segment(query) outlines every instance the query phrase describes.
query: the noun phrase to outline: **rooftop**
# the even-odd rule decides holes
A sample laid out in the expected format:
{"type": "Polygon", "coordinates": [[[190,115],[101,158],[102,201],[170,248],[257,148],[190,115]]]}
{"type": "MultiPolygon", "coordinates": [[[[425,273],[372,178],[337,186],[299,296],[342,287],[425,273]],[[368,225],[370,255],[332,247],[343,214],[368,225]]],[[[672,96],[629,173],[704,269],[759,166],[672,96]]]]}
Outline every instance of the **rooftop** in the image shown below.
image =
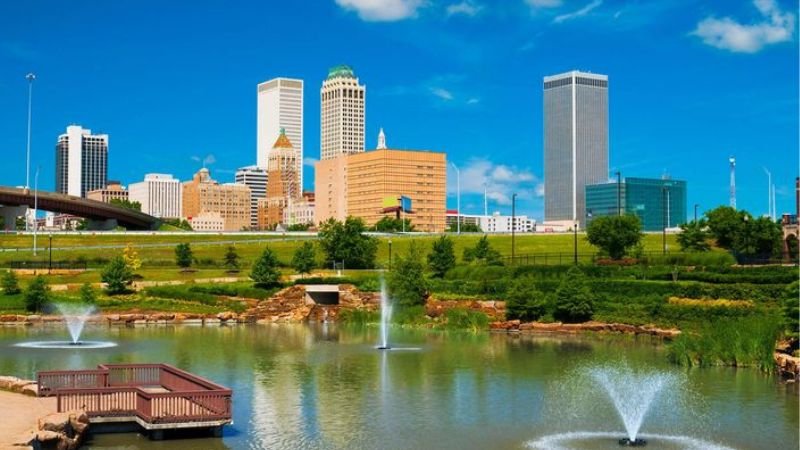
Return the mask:
{"type": "Polygon", "coordinates": [[[352,69],[352,68],[346,65],[338,65],[329,69],[329,71],[327,79],[338,78],[356,78],[352,69]]]}

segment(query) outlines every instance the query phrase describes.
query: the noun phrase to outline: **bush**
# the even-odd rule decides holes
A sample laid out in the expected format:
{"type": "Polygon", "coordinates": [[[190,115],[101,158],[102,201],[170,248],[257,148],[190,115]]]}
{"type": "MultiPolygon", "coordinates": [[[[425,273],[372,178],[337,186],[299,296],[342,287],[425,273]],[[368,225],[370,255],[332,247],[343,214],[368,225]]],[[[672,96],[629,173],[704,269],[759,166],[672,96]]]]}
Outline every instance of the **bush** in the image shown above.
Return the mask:
{"type": "Polygon", "coordinates": [[[505,296],[506,304],[506,314],[508,319],[518,319],[524,321],[535,321],[547,313],[547,301],[543,294],[535,287],[533,279],[527,278],[517,278],[511,283],[505,296]]]}
{"type": "Polygon", "coordinates": [[[627,250],[636,246],[642,239],[641,224],[637,216],[632,215],[614,216],[604,216],[593,219],[589,224],[587,230],[587,238],[589,243],[601,249],[612,258],[616,260],[621,259],[625,254],[627,250]]]}
{"type": "Polygon", "coordinates": [[[227,249],[226,253],[224,257],[224,266],[231,272],[239,271],[238,270],[240,266],[239,256],[234,245],[230,245],[227,249]]]}
{"type": "Polygon", "coordinates": [[[472,248],[465,248],[463,254],[463,260],[468,263],[478,264],[482,265],[501,266],[503,265],[502,257],[498,251],[492,248],[485,234],[472,248]]]}
{"type": "Polygon", "coordinates": [[[35,277],[28,286],[24,295],[25,309],[30,312],[35,312],[42,311],[43,307],[49,302],[49,293],[50,289],[46,280],[43,276],[40,275],[35,277]]]}
{"type": "Polygon", "coordinates": [[[280,273],[278,269],[278,262],[274,253],[270,248],[266,248],[261,255],[255,262],[250,273],[250,278],[255,282],[255,286],[260,287],[268,287],[280,285],[280,273]]]}
{"type": "Polygon", "coordinates": [[[796,339],[800,338],[800,325],[799,321],[800,317],[800,283],[796,280],[785,289],[785,298],[782,309],[785,327],[788,335],[796,339]]]}
{"type": "Polygon", "coordinates": [[[447,328],[462,330],[467,330],[475,332],[488,328],[489,323],[489,319],[487,315],[480,311],[476,311],[466,308],[450,308],[445,311],[446,324],[447,328]]]}
{"type": "Polygon", "coordinates": [[[307,241],[295,250],[292,260],[292,266],[295,270],[302,275],[310,273],[316,265],[314,243],[307,241]]]}
{"type": "Polygon", "coordinates": [[[585,283],[585,277],[581,271],[576,267],[570,269],[562,280],[555,294],[555,301],[554,318],[563,322],[582,322],[590,320],[594,312],[594,296],[585,283]]]}
{"type": "Polygon", "coordinates": [[[16,274],[13,270],[9,270],[4,272],[0,280],[0,284],[2,287],[4,295],[13,295],[17,294],[21,292],[18,282],[18,278],[16,274]]]}
{"type": "Polygon", "coordinates": [[[87,282],[81,285],[79,292],[81,302],[85,304],[96,304],[97,297],[95,290],[90,283],[87,282]]]}
{"type": "Polygon", "coordinates": [[[690,252],[704,252],[710,249],[709,243],[707,242],[710,238],[710,233],[707,231],[705,222],[701,220],[702,221],[692,221],[680,225],[681,232],[677,236],[677,240],[682,250],[690,252]]]}
{"type": "Polygon", "coordinates": [[[120,256],[117,256],[110,261],[103,270],[101,274],[101,281],[106,283],[108,293],[113,295],[123,293],[127,291],[127,287],[133,279],[133,274],[130,268],[126,263],[124,258],[120,256]]]}
{"type": "Polygon", "coordinates": [[[391,271],[388,276],[387,287],[392,300],[402,307],[406,307],[420,305],[424,305],[428,290],[427,282],[425,277],[423,264],[421,260],[421,256],[416,242],[412,241],[406,255],[398,257],[391,271]]]}
{"type": "Polygon", "coordinates": [[[189,243],[179,243],[175,248],[175,261],[177,266],[186,269],[192,265],[193,259],[192,251],[189,243]]]}

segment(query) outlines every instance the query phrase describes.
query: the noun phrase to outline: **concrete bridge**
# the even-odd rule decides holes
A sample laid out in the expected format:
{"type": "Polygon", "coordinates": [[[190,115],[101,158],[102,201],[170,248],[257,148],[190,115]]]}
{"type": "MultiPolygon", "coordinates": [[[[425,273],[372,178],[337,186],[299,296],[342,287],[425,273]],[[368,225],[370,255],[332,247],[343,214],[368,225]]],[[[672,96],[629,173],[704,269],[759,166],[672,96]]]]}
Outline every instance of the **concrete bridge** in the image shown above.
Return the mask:
{"type": "Polygon", "coordinates": [[[17,216],[24,215],[27,208],[33,208],[38,200],[38,209],[53,212],[63,213],[85,218],[89,221],[88,226],[93,229],[114,229],[117,225],[133,230],[152,230],[158,228],[159,220],[153,216],[137,211],[103,202],[58,193],[43,191],[36,192],[26,189],[0,186],[0,214],[5,220],[6,228],[13,227],[17,216]]]}

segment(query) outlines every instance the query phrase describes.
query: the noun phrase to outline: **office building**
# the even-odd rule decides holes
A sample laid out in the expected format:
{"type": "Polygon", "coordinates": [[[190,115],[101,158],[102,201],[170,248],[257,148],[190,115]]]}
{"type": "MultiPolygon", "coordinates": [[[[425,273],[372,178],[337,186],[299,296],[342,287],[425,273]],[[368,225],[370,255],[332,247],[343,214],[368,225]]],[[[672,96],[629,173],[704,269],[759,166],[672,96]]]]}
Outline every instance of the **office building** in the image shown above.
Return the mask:
{"type": "Polygon", "coordinates": [[[348,154],[365,152],[365,109],[366,87],[360,84],[352,69],[344,64],[330,69],[327,79],[323,83],[320,93],[321,97],[321,129],[320,133],[321,153],[321,160],[333,159],[341,154],[348,154]]]}
{"type": "Polygon", "coordinates": [[[94,190],[87,192],[86,197],[89,199],[109,203],[113,200],[123,200],[127,201],[129,198],[129,192],[121,185],[119,181],[113,181],[109,180],[107,186],[103,188],[94,190]]]}
{"type": "Polygon", "coordinates": [[[319,223],[331,218],[343,221],[348,215],[363,218],[369,227],[385,216],[396,214],[386,212],[386,201],[397,202],[402,196],[411,200],[411,212],[402,212],[400,217],[410,219],[417,231],[440,232],[445,230],[446,206],[446,154],[437,152],[384,149],[342,156],[318,162],[315,171],[316,180],[315,220],[319,223]]]}
{"type": "Polygon", "coordinates": [[[627,177],[621,183],[609,182],[587,185],[585,189],[587,213],[590,221],[598,217],[615,215],[619,213],[636,215],[640,219],[643,231],[659,231],[665,228],[674,228],[686,222],[687,216],[687,186],[686,181],[663,178],[641,178],[627,177]]]}
{"type": "Polygon", "coordinates": [[[604,182],[608,179],[608,76],[602,75],[574,71],[562,74],[544,77],[544,140],[545,224],[551,223],[571,226],[576,222],[581,226],[585,225],[586,209],[584,195],[586,185],[604,182]]]}
{"type": "Polygon", "coordinates": [[[307,224],[311,226],[315,225],[315,196],[313,192],[304,192],[301,199],[289,203],[283,212],[283,223],[288,226],[295,225],[303,225],[307,224]]]}
{"type": "Polygon", "coordinates": [[[195,217],[211,218],[209,213],[218,213],[224,221],[223,231],[240,231],[250,227],[250,188],[245,185],[231,183],[225,184],[220,184],[212,179],[208,169],[203,168],[194,175],[192,180],[183,183],[182,204],[182,215],[189,221],[195,217]]]}
{"type": "Polygon", "coordinates": [[[269,153],[268,168],[268,177],[269,181],[267,185],[266,201],[259,203],[262,211],[258,214],[261,218],[257,225],[262,229],[273,229],[279,224],[283,222],[285,208],[294,201],[300,199],[301,188],[297,171],[296,156],[293,145],[282,128],[280,134],[269,153]]]}
{"type": "Polygon", "coordinates": [[[460,216],[462,228],[466,225],[476,225],[480,228],[481,232],[488,233],[510,233],[512,230],[512,223],[515,224],[514,231],[519,233],[536,231],[536,220],[529,218],[525,215],[518,215],[513,217],[510,215],[502,215],[498,212],[488,215],[473,215],[463,214],[459,215],[457,210],[447,210],[446,223],[447,229],[457,229],[457,224],[460,216]]]}
{"type": "Polygon", "coordinates": [[[182,184],[170,174],[149,173],[151,174],[146,174],[142,182],[133,183],[128,186],[129,200],[133,202],[135,201],[141,203],[141,211],[152,216],[162,218],[180,218],[182,211],[182,184]]]}
{"type": "Polygon", "coordinates": [[[258,199],[265,198],[266,194],[268,178],[266,169],[255,166],[247,166],[237,170],[235,174],[235,183],[245,185],[250,188],[251,198],[251,218],[250,229],[258,229],[257,212],[258,199]]]}
{"type": "Polygon", "coordinates": [[[278,138],[280,129],[284,129],[285,133],[292,143],[296,153],[297,171],[302,186],[302,163],[304,155],[303,126],[303,104],[304,98],[303,91],[304,85],[303,80],[287,78],[276,78],[259,84],[257,88],[257,155],[256,166],[266,170],[268,165],[268,156],[272,145],[278,138]]]}
{"type": "Polygon", "coordinates": [[[220,232],[225,231],[225,221],[219,212],[203,212],[196,216],[192,217],[187,220],[193,231],[208,232],[220,232]]]}
{"type": "Polygon", "coordinates": [[[109,138],[107,134],[93,135],[90,130],[77,125],[71,125],[66,128],[66,133],[59,136],[56,146],[56,192],[84,198],[88,191],[104,188],[107,184],[107,163],[109,138]]]}

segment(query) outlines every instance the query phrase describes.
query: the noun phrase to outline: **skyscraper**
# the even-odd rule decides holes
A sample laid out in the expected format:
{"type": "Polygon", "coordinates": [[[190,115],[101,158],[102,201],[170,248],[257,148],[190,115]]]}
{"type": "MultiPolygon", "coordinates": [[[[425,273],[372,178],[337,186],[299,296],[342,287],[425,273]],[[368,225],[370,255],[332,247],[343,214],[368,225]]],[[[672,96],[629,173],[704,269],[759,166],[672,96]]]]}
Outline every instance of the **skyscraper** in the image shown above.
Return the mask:
{"type": "Polygon", "coordinates": [[[257,220],[257,210],[258,200],[266,197],[267,183],[268,179],[267,170],[256,166],[247,166],[237,170],[235,174],[235,183],[246,185],[250,188],[251,194],[251,229],[257,229],[258,225],[257,220]]]}
{"type": "Polygon", "coordinates": [[[104,188],[107,183],[107,164],[108,134],[92,135],[90,130],[77,125],[71,125],[66,128],[66,133],[59,136],[56,146],[56,191],[62,193],[80,197],[84,197],[88,191],[104,188]]]}
{"type": "Polygon", "coordinates": [[[257,90],[257,155],[256,166],[267,170],[269,153],[273,145],[278,138],[280,128],[284,129],[287,136],[292,142],[296,156],[297,171],[302,186],[303,134],[303,80],[287,78],[276,78],[259,84],[257,90]]]}
{"type": "Polygon", "coordinates": [[[182,216],[190,220],[196,217],[201,217],[205,223],[217,222],[216,216],[217,214],[222,218],[224,231],[239,231],[250,227],[250,188],[244,185],[231,183],[225,184],[220,184],[211,178],[209,169],[203,168],[194,175],[192,181],[183,182],[182,197],[182,216]]]}
{"type": "Polygon", "coordinates": [[[605,216],[613,216],[621,213],[638,216],[643,231],[659,231],[665,228],[673,228],[687,222],[687,185],[686,181],[667,178],[640,178],[628,177],[623,181],[619,183],[615,181],[595,184],[586,184],[586,207],[591,213],[588,221],[605,216]]]}
{"type": "Polygon", "coordinates": [[[608,76],[572,71],[562,74],[544,77],[544,168],[545,190],[545,222],[571,224],[577,221],[581,226],[585,225],[585,185],[608,181],[608,76]]]}
{"type": "Polygon", "coordinates": [[[138,201],[141,205],[141,211],[152,216],[162,218],[180,218],[182,210],[182,185],[179,180],[168,174],[149,173],[145,175],[144,181],[130,184],[128,188],[130,201],[138,201]]]}
{"type": "Polygon", "coordinates": [[[323,83],[320,93],[321,97],[321,160],[331,159],[341,154],[348,154],[364,152],[365,147],[365,105],[366,89],[365,85],[360,85],[351,68],[345,65],[339,65],[330,69],[327,79],[323,83]]]}
{"type": "Polygon", "coordinates": [[[268,164],[268,177],[269,181],[267,186],[266,199],[261,201],[261,210],[260,214],[261,219],[258,224],[259,228],[266,229],[272,229],[283,221],[283,213],[285,208],[294,201],[300,198],[302,190],[299,185],[299,179],[296,169],[295,153],[291,142],[281,128],[281,133],[271,149],[268,164]]]}

